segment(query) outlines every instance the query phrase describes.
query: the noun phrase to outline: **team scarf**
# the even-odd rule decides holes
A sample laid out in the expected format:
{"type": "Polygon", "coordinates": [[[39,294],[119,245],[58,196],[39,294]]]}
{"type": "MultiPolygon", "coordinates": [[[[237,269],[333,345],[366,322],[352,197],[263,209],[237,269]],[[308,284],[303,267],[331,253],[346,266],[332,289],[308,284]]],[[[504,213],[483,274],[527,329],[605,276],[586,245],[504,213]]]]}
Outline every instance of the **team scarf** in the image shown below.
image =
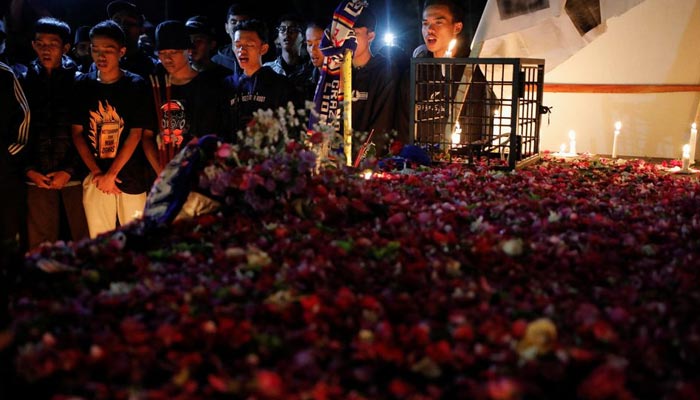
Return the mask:
{"type": "MultiPolygon", "coordinates": [[[[340,85],[341,67],[345,50],[349,49],[354,52],[357,44],[353,28],[356,20],[363,9],[368,5],[367,1],[361,0],[343,0],[335,10],[330,27],[326,29],[319,48],[324,55],[324,59],[314,97],[315,109],[318,115],[312,115],[309,120],[309,131],[313,130],[314,125],[319,124],[331,125],[342,137],[342,103],[344,99],[344,94],[340,85]]],[[[351,99],[351,94],[346,95],[351,99]]]]}

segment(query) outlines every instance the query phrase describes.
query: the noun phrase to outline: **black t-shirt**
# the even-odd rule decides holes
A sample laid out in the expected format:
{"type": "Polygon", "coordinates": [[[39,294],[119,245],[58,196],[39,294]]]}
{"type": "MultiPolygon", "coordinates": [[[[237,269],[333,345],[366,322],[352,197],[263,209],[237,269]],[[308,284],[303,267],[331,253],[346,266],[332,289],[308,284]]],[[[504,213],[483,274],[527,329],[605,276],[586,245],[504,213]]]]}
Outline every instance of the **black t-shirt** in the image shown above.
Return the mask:
{"type": "Polygon", "coordinates": [[[159,77],[161,108],[161,119],[158,131],[172,130],[175,135],[184,137],[180,145],[184,147],[193,137],[200,137],[211,134],[221,135],[224,123],[223,93],[222,80],[210,75],[200,73],[189,82],[183,85],[171,84],[168,96],[163,78],[159,77]]]}
{"type": "MultiPolygon", "coordinates": [[[[150,129],[155,123],[153,119],[153,106],[150,101],[151,96],[143,78],[128,71],[123,71],[123,76],[116,82],[109,84],[98,83],[95,71],[76,77],[75,88],[75,102],[72,114],[73,125],[83,125],[83,135],[100,168],[104,173],[108,170],[117,154],[122,148],[132,128],[141,128],[150,129]]],[[[122,182],[117,184],[120,190],[129,194],[139,194],[148,190],[150,183],[147,179],[147,163],[141,146],[139,145],[117,176],[122,182]]]]}

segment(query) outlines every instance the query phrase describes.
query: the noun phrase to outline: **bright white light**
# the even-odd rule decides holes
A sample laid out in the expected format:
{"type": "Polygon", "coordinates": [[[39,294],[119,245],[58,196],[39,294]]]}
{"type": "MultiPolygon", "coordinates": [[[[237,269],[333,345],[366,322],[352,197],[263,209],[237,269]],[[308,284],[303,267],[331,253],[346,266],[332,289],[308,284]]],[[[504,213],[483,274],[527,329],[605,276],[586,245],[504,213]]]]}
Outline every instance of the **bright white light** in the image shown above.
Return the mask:
{"type": "Polygon", "coordinates": [[[458,121],[457,120],[454,131],[451,136],[451,140],[453,145],[456,145],[460,143],[461,137],[461,133],[462,131],[458,121]]]}
{"type": "Polygon", "coordinates": [[[395,44],[395,36],[393,33],[389,32],[386,32],[383,38],[385,45],[390,46],[394,46],[395,44]]]}

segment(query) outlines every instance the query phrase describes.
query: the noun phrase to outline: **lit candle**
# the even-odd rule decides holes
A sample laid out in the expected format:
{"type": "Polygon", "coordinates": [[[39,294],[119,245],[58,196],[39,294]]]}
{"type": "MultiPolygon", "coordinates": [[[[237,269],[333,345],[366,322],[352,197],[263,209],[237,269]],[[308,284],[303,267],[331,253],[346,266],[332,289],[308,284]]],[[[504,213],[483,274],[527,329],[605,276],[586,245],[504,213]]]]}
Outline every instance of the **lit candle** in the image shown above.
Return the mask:
{"type": "Polygon", "coordinates": [[[362,175],[365,180],[369,180],[372,178],[373,172],[371,169],[367,169],[362,172],[362,175]]]}
{"type": "Polygon", "coordinates": [[[622,124],[619,120],[615,124],[614,138],[613,142],[612,153],[612,158],[617,158],[617,148],[618,138],[622,124]]]}
{"type": "Polygon", "coordinates": [[[449,44],[448,47],[448,48],[444,55],[445,58],[449,58],[452,57],[453,51],[456,45],[457,40],[456,39],[452,39],[449,44]]]}
{"type": "Polygon", "coordinates": [[[690,145],[686,143],[683,147],[682,160],[682,171],[688,171],[690,162],[690,145]]]}
{"type": "Polygon", "coordinates": [[[689,144],[690,146],[690,165],[693,165],[695,162],[695,153],[697,141],[697,126],[695,122],[691,124],[691,131],[689,144]]]}
{"type": "Polygon", "coordinates": [[[456,146],[460,143],[461,137],[461,133],[462,131],[458,121],[457,120],[454,131],[451,136],[452,147],[458,147],[456,146]]]}
{"type": "Polygon", "coordinates": [[[576,154],[576,134],[574,130],[570,130],[569,133],[569,153],[574,154],[576,154]]]}

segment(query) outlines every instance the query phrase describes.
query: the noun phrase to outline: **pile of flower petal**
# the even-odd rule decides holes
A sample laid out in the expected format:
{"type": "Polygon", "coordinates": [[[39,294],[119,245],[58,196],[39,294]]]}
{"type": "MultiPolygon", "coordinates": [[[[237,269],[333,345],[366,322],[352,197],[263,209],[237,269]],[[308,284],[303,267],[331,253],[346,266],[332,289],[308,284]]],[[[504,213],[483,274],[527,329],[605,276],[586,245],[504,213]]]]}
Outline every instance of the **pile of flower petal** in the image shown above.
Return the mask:
{"type": "MultiPolygon", "coordinates": [[[[234,204],[219,213],[176,222],[168,227],[148,228],[138,223],[92,241],[47,247],[30,256],[11,297],[11,337],[18,389],[56,398],[193,399],[202,398],[367,399],[573,399],[694,398],[700,390],[700,188],[697,178],[669,174],[641,161],[613,164],[588,159],[566,162],[546,158],[540,163],[511,172],[451,165],[411,173],[377,173],[370,179],[341,170],[327,170],[288,184],[297,190],[279,196],[261,212],[234,204]]],[[[249,177],[264,186],[268,178],[261,176],[249,177]]]]}

